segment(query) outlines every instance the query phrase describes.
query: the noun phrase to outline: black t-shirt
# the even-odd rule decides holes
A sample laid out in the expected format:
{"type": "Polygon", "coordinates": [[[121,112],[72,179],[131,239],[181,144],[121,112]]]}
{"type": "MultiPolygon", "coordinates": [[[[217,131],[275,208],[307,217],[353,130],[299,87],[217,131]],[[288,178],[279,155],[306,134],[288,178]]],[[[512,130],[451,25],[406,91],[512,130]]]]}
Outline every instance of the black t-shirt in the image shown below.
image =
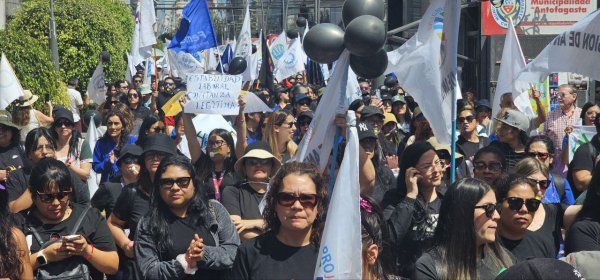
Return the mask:
{"type": "Polygon", "coordinates": [[[560,229],[562,222],[562,209],[559,204],[542,204],[546,212],[544,222],[541,228],[535,231],[526,230],[523,239],[519,240],[511,240],[501,237],[502,244],[514,255],[518,262],[523,261],[530,257],[539,258],[556,258],[560,248],[560,243],[562,239],[562,234],[560,229]]]}
{"type": "Polygon", "coordinates": [[[506,166],[504,167],[504,171],[510,173],[512,172],[515,165],[524,158],[526,157],[526,156],[525,152],[516,152],[507,144],[497,141],[492,141],[489,146],[492,146],[498,148],[503,154],[506,160],[506,166]]]}
{"type": "Polygon", "coordinates": [[[243,243],[238,249],[235,261],[227,279],[313,279],[318,256],[318,252],[319,248],[312,243],[303,247],[294,247],[288,246],[279,241],[273,232],[267,232],[267,233],[243,243]]]}
{"type": "MultiPolygon", "coordinates": [[[[76,233],[84,236],[89,244],[93,244],[95,248],[104,251],[117,251],[112,236],[106,223],[106,219],[102,216],[96,208],[90,208],[76,233]]],[[[32,227],[38,232],[44,243],[50,240],[58,239],[62,236],[70,235],[79,217],[82,213],[85,206],[80,206],[72,203],[72,211],[70,216],[65,220],[56,224],[47,224],[43,225],[41,221],[36,218],[31,211],[26,217],[26,224],[21,228],[25,229],[25,235],[33,235],[27,228],[32,227]]],[[[88,262],[83,257],[77,256],[73,256],[60,262],[65,262],[80,261],[86,264],[90,270],[90,274],[93,279],[103,279],[103,274],[97,270],[88,262]]],[[[31,236],[32,243],[30,247],[31,254],[38,252],[41,247],[35,237],[31,236]]]]}
{"type": "Polygon", "coordinates": [[[131,109],[130,107],[131,112],[133,112],[135,118],[141,120],[150,115],[150,109],[146,107],[142,104],[138,104],[137,108],[135,109],[131,109]]]}
{"type": "MultiPolygon", "coordinates": [[[[243,178],[235,172],[225,171],[224,175],[219,174],[222,172],[216,172],[215,174],[217,179],[215,180],[218,182],[220,177],[223,176],[221,183],[219,187],[219,191],[221,194],[221,198],[223,193],[225,186],[232,186],[238,183],[243,178]]],[[[216,198],[215,193],[215,186],[212,174],[211,172],[203,181],[204,189],[205,187],[206,194],[209,199],[214,199],[221,200],[216,198]]]]}
{"type": "Polygon", "coordinates": [[[91,205],[101,211],[105,211],[105,216],[108,217],[110,216],[115,206],[115,203],[122,191],[123,187],[122,183],[110,182],[103,182],[99,187],[91,199],[91,205]]]}
{"type": "Polygon", "coordinates": [[[150,209],[150,198],[141,191],[137,189],[137,184],[130,184],[123,189],[116,201],[114,209],[112,214],[119,219],[125,222],[125,227],[130,229],[129,239],[134,241],[138,223],[141,219],[150,209]]]}
{"type": "Polygon", "coordinates": [[[257,219],[261,219],[262,216],[259,210],[259,205],[265,194],[266,193],[258,193],[246,182],[237,185],[225,187],[223,191],[221,202],[225,208],[226,208],[230,215],[237,215],[246,220],[257,219]]]}
{"type": "MultiPolygon", "coordinates": [[[[30,176],[31,168],[25,167],[10,173],[8,179],[6,183],[6,187],[8,192],[8,198],[10,202],[11,202],[19,198],[25,191],[29,185],[29,180],[30,176]]],[[[74,189],[72,193],[71,202],[77,203],[81,205],[86,205],[90,203],[89,190],[87,184],[82,181],[73,171],[69,170],[71,177],[71,182],[74,187],[74,189]]]]}
{"type": "MultiPolygon", "coordinates": [[[[574,183],[573,177],[573,173],[579,170],[586,170],[592,172],[595,166],[596,158],[598,156],[598,152],[600,152],[600,143],[598,140],[598,135],[595,135],[589,143],[579,146],[576,150],[572,160],[569,164],[567,178],[570,183],[574,183]]],[[[572,188],[575,197],[579,196],[582,193],[576,188],[572,188]]],[[[570,184],[572,186],[575,184],[570,184]]]]}
{"type": "Polygon", "coordinates": [[[25,158],[24,151],[20,148],[18,144],[16,145],[11,145],[7,147],[0,147],[0,169],[5,169],[8,167],[13,167],[16,169],[23,167],[25,158]]]}
{"type": "Polygon", "coordinates": [[[173,94],[171,93],[167,93],[163,91],[160,91],[157,97],[156,103],[157,101],[157,108],[162,119],[163,117],[164,119],[164,113],[162,109],[162,108],[171,97],[172,99],[173,94]]]}
{"type": "MultiPolygon", "coordinates": [[[[440,279],[436,266],[441,266],[441,260],[433,256],[431,252],[426,252],[418,259],[415,265],[415,271],[411,279],[420,280],[435,280],[440,279]]],[[[477,262],[477,269],[478,279],[495,279],[498,272],[493,270],[482,260],[477,262]]]]}
{"type": "Polygon", "coordinates": [[[478,137],[479,139],[479,143],[474,143],[467,140],[462,136],[458,136],[458,139],[456,143],[459,147],[460,151],[462,152],[465,159],[469,159],[474,156],[476,152],[480,149],[489,145],[490,144],[490,140],[486,137],[478,137]]]}
{"type": "Polygon", "coordinates": [[[565,244],[565,255],[570,253],[582,251],[600,251],[600,223],[596,221],[588,220],[582,220],[574,223],[570,228],[567,234],[565,244]]]}

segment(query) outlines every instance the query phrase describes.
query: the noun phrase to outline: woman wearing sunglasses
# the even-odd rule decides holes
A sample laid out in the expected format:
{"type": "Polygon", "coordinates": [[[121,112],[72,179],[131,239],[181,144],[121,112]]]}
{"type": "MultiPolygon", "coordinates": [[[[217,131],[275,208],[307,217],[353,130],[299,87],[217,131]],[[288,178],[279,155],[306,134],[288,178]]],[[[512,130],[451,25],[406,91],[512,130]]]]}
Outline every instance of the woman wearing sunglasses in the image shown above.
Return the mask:
{"type": "Polygon", "coordinates": [[[144,118],[140,127],[138,137],[136,143],[138,146],[142,146],[146,138],[158,134],[166,134],[166,127],[164,123],[157,115],[151,115],[144,118]]]}
{"type": "Polygon", "coordinates": [[[465,106],[459,111],[457,118],[457,126],[460,130],[460,134],[456,143],[466,160],[472,161],[475,154],[478,150],[489,145],[491,141],[486,137],[478,135],[477,128],[479,124],[475,113],[472,107],[465,106]]]}
{"type": "Polygon", "coordinates": [[[118,110],[111,110],[107,115],[107,128],[106,132],[96,143],[93,153],[93,168],[96,173],[101,174],[101,182],[105,182],[114,177],[120,172],[116,163],[122,148],[127,145],[135,142],[136,138],[128,133],[131,126],[129,122],[129,118],[118,110]]]}
{"type": "Polygon", "coordinates": [[[150,109],[146,107],[142,104],[141,94],[140,93],[137,89],[133,88],[132,88],[128,90],[127,97],[127,105],[131,111],[134,115],[135,119],[139,120],[143,120],[146,117],[150,115],[150,109]]]}
{"type": "Polygon", "coordinates": [[[459,181],[448,189],[441,206],[439,219],[434,238],[436,246],[420,257],[415,266],[415,273],[413,279],[419,280],[424,279],[494,279],[498,272],[513,265],[512,255],[501,244],[496,238],[496,230],[500,216],[497,211],[497,203],[496,196],[490,185],[479,179],[466,178],[459,181]]]}
{"type": "Polygon", "coordinates": [[[263,233],[265,227],[265,223],[262,215],[264,208],[264,204],[263,199],[268,189],[270,176],[277,172],[281,164],[271,153],[271,150],[267,143],[262,141],[257,141],[248,145],[245,154],[236,162],[235,167],[236,172],[244,175],[245,179],[240,183],[234,186],[226,187],[223,192],[222,201],[223,206],[227,209],[236,227],[241,240],[244,241],[255,237],[263,233]]]}
{"type": "Polygon", "coordinates": [[[75,187],[72,183],[70,172],[64,163],[52,158],[41,159],[32,172],[38,176],[32,176],[29,181],[29,188],[33,202],[33,206],[28,214],[23,228],[27,229],[25,235],[31,235],[30,259],[35,275],[40,268],[46,271],[61,271],[69,265],[80,263],[88,266],[91,279],[103,279],[104,274],[113,274],[117,272],[118,266],[118,258],[114,242],[106,224],[106,221],[96,208],[91,208],[84,212],[85,206],[70,203],[70,199],[75,187]],[[75,229],[77,221],[81,215],[86,215],[79,227],[75,229]],[[69,235],[73,231],[77,232],[75,236],[69,235]]]}
{"type": "Polygon", "coordinates": [[[502,175],[503,167],[506,163],[503,153],[498,149],[491,146],[487,146],[477,151],[474,156],[473,161],[473,177],[479,179],[483,180],[489,184],[492,185],[495,179],[502,175]]]}
{"type": "Polygon", "coordinates": [[[308,163],[290,162],[282,166],[271,182],[271,186],[266,198],[266,207],[263,215],[267,224],[268,232],[246,242],[239,247],[235,262],[228,278],[233,279],[308,279],[313,278],[318,256],[320,237],[320,227],[324,221],[324,215],[327,208],[327,191],[318,167],[308,163]]]}
{"type": "Polygon", "coordinates": [[[562,175],[557,173],[552,170],[554,161],[554,156],[553,151],[555,151],[553,141],[548,136],[542,135],[531,137],[526,146],[526,153],[529,157],[537,159],[544,165],[545,165],[548,172],[544,172],[549,181],[546,189],[542,190],[543,192],[542,203],[563,203],[569,205],[573,205],[575,202],[573,191],[568,181],[562,175]]]}
{"type": "Polygon", "coordinates": [[[297,146],[293,140],[293,136],[296,128],[294,117],[288,110],[279,110],[272,113],[266,125],[266,128],[263,134],[263,140],[267,142],[271,147],[273,151],[273,155],[282,162],[285,162],[295,155],[297,148],[297,146]]]}
{"type": "MultiPolygon", "coordinates": [[[[116,244],[120,249],[120,268],[122,279],[141,279],[134,258],[134,242],[139,221],[150,209],[150,197],[153,191],[153,183],[155,175],[161,160],[176,153],[172,139],[166,135],[161,134],[147,137],[144,143],[143,152],[140,157],[142,163],[140,168],[137,182],[126,186],[122,190],[115,203],[114,210],[107,220],[108,224],[116,244]],[[124,230],[129,229],[128,235],[124,230]]],[[[135,145],[130,145],[125,148],[125,152],[130,147],[135,145]]]]}
{"type": "Polygon", "coordinates": [[[88,141],[84,139],[80,131],[76,129],[72,112],[63,108],[57,108],[53,113],[54,121],[50,130],[57,144],[56,154],[56,158],[61,161],[82,180],[86,181],[90,173],[92,162],[92,152],[88,141]]]}
{"type": "Polygon", "coordinates": [[[239,241],[238,235],[229,215],[223,206],[216,201],[207,199],[200,181],[195,176],[194,168],[187,157],[175,155],[162,160],[157,170],[151,197],[151,210],[139,223],[134,246],[136,261],[144,279],[219,279],[224,270],[231,268],[239,241]]]}

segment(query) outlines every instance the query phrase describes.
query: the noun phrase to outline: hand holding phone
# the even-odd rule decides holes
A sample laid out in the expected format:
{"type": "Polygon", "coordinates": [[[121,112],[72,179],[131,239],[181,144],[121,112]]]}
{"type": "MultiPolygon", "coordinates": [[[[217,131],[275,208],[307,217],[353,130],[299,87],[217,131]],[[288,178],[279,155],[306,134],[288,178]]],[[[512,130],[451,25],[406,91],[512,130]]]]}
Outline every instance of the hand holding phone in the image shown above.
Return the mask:
{"type": "Polygon", "coordinates": [[[81,235],[66,235],[68,236],[63,236],[62,238],[63,242],[71,242],[77,240],[81,238],[81,235]]]}
{"type": "Polygon", "coordinates": [[[50,94],[49,93],[45,93],[44,98],[45,98],[45,102],[51,101],[50,100],[50,94]]]}

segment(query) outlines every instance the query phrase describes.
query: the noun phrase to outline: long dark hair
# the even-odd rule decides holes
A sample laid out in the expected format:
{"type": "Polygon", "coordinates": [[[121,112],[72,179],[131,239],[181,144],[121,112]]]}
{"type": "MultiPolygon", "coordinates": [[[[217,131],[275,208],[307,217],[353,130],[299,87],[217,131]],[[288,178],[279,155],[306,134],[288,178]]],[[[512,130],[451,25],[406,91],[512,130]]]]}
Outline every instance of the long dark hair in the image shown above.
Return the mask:
{"type": "Polygon", "coordinates": [[[410,145],[405,148],[400,158],[399,163],[399,172],[397,180],[397,187],[399,192],[402,197],[406,196],[407,191],[405,183],[405,174],[407,169],[416,166],[422,155],[429,151],[435,151],[434,147],[428,142],[424,141],[418,141],[410,145]]]}
{"type": "Polygon", "coordinates": [[[147,131],[157,122],[162,120],[157,116],[155,115],[150,115],[146,117],[145,117],[139,129],[139,134],[136,143],[136,145],[141,146],[143,146],[143,143],[148,136],[147,131]]]}
{"type": "MultiPolygon", "coordinates": [[[[117,156],[119,156],[121,149],[126,145],[129,135],[130,132],[128,128],[130,126],[128,117],[124,115],[118,110],[112,110],[107,113],[106,119],[108,123],[108,118],[115,116],[119,117],[120,120],[122,124],[122,130],[119,139],[119,144],[118,142],[114,149],[116,157],[117,156]]],[[[102,139],[109,140],[112,138],[109,134],[108,129],[102,137],[102,139]]]]}
{"type": "MultiPolygon", "coordinates": [[[[230,149],[230,153],[228,157],[224,161],[224,171],[229,172],[233,172],[234,168],[234,165],[237,160],[235,153],[235,147],[233,138],[227,130],[218,128],[211,131],[209,135],[209,138],[214,135],[221,137],[227,144],[230,149]]],[[[202,160],[202,156],[195,164],[196,170],[200,180],[205,180],[214,170],[214,163],[210,157],[203,157],[207,160],[202,160]]],[[[207,153],[208,151],[208,145],[207,147],[207,153]]]]}
{"type": "Polygon", "coordinates": [[[283,185],[283,179],[290,174],[304,175],[308,175],[316,186],[316,192],[320,197],[316,207],[317,215],[312,226],[311,237],[310,239],[312,243],[318,246],[320,243],[320,237],[322,229],[321,224],[324,225],[325,219],[325,215],[328,204],[327,188],[322,177],[321,173],[317,167],[312,163],[294,162],[288,162],[282,166],[270,182],[270,188],[266,196],[266,206],[263,213],[263,217],[267,224],[267,228],[275,233],[278,233],[280,228],[281,224],[276,212],[277,200],[273,197],[278,193],[279,193],[283,185]]]}
{"type": "MultiPolygon", "coordinates": [[[[434,237],[435,246],[431,253],[437,256],[442,261],[436,264],[438,279],[477,279],[477,249],[474,219],[474,207],[491,188],[488,184],[481,180],[472,178],[466,178],[460,180],[448,189],[441,205],[438,223],[434,237]]],[[[485,264],[494,271],[509,267],[512,263],[509,253],[497,242],[482,244],[482,254],[485,264]]]]}
{"type": "Polygon", "coordinates": [[[8,207],[8,191],[3,187],[0,191],[0,276],[9,278],[10,279],[19,279],[23,269],[18,250],[17,241],[13,234],[13,230],[15,227],[13,217],[8,207]]]}
{"type": "MultiPolygon", "coordinates": [[[[70,138],[68,143],[69,147],[68,152],[68,157],[79,158],[79,150],[78,152],[79,141],[83,139],[81,132],[77,129],[71,126],[72,132],[71,138],[70,138]]],[[[57,124],[57,120],[55,119],[50,130],[51,133],[56,142],[58,142],[58,133],[56,132],[56,128],[58,128],[57,124]]]]}
{"type": "Polygon", "coordinates": [[[210,220],[210,216],[208,207],[209,203],[203,191],[201,181],[196,177],[194,168],[187,157],[178,155],[170,155],[163,159],[160,164],[155,175],[153,187],[154,187],[151,198],[151,209],[147,216],[149,220],[150,230],[153,238],[157,243],[157,247],[162,253],[172,246],[170,238],[168,238],[170,229],[167,222],[174,218],[170,208],[163,200],[160,193],[160,178],[167,168],[173,166],[179,167],[187,171],[192,178],[192,183],[194,187],[194,193],[193,197],[189,203],[187,212],[191,217],[190,224],[207,224],[210,220]]]}
{"type": "Polygon", "coordinates": [[[600,222],[600,164],[596,164],[593,171],[591,180],[581,211],[577,215],[577,220],[590,220],[600,222]]]}
{"type": "Polygon", "coordinates": [[[25,141],[25,153],[28,158],[37,148],[38,142],[40,138],[44,137],[55,150],[57,146],[56,142],[49,129],[44,127],[39,127],[30,131],[27,135],[25,141]]]}

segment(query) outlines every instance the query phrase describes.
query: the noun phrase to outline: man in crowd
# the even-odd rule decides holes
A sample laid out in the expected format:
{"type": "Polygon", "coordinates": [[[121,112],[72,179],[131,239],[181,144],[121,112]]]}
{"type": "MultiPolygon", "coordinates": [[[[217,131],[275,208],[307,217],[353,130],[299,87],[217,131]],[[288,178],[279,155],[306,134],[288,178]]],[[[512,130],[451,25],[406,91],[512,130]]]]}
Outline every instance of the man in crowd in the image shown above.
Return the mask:
{"type": "Polygon", "coordinates": [[[69,98],[70,103],[69,106],[70,111],[73,113],[73,117],[76,130],[82,131],[82,127],[80,117],[80,110],[83,109],[83,100],[80,92],[77,90],[78,86],[78,79],[74,77],[70,77],[67,83],[67,91],[69,98]]]}

